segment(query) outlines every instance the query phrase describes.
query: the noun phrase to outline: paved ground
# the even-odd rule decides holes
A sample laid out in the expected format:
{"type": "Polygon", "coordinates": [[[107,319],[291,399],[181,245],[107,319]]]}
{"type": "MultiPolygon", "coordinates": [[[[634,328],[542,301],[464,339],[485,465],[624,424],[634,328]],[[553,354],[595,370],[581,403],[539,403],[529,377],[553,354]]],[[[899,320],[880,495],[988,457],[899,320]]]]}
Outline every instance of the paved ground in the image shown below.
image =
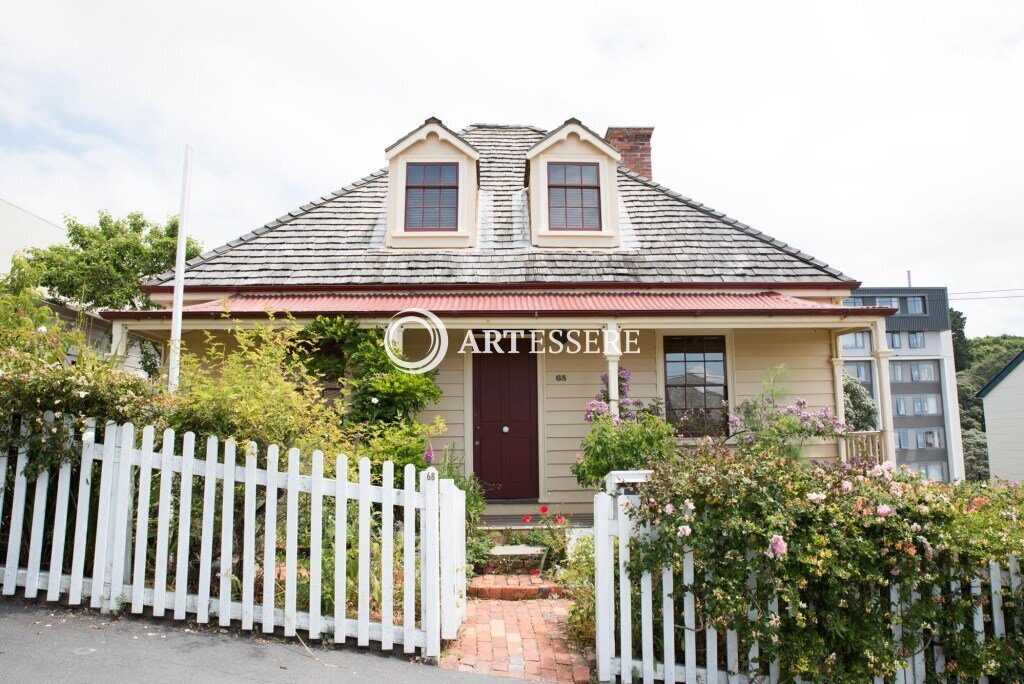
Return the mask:
{"type": "Polygon", "coordinates": [[[461,684],[502,681],[482,674],[463,673],[411,662],[396,655],[384,655],[354,648],[306,650],[299,641],[271,639],[232,631],[215,630],[198,632],[185,623],[136,617],[115,619],[90,611],[5,597],[0,602],[0,680],[26,682],[108,682],[112,681],[189,682],[261,681],[272,682],[318,681],[441,682],[461,684]]]}
{"type": "Polygon", "coordinates": [[[590,682],[590,670],[587,657],[575,649],[564,637],[561,627],[565,620],[569,604],[568,600],[546,599],[517,601],[486,599],[469,599],[467,606],[467,617],[458,640],[448,645],[441,660],[441,667],[474,674],[488,674],[525,679],[559,682],[590,682]]]}

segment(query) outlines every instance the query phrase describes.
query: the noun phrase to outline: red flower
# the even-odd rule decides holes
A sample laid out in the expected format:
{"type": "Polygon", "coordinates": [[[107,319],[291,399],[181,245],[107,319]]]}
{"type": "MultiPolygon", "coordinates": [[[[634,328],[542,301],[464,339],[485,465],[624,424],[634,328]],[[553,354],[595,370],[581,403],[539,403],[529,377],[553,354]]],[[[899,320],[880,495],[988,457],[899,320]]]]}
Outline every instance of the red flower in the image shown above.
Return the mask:
{"type": "Polygon", "coordinates": [[[531,571],[531,575],[533,575],[535,576],[540,574],[540,570],[536,568],[533,568],[531,571]]]}
{"type": "Polygon", "coordinates": [[[541,514],[545,514],[548,513],[549,508],[545,505],[541,505],[539,510],[541,514]]]}
{"type": "Polygon", "coordinates": [[[558,524],[564,523],[566,519],[563,516],[559,515],[555,517],[555,522],[558,524]]]}
{"type": "Polygon", "coordinates": [[[522,522],[527,523],[531,522],[533,518],[529,515],[524,515],[522,518],[522,522]]]}

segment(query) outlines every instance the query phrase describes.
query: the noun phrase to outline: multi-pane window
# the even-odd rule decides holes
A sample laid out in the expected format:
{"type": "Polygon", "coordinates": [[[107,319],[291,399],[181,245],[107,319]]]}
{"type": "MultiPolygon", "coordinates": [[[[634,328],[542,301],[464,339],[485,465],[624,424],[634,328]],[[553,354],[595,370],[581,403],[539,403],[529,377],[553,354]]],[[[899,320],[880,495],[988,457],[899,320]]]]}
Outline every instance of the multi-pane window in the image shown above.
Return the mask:
{"type": "Polygon", "coordinates": [[[864,301],[863,297],[850,297],[843,300],[843,305],[853,307],[860,307],[864,306],[864,301]]]}
{"type": "Polygon", "coordinates": [[[910,364],[911,368],[911,378],[913,382],[934,382],[936,378],[935,362],[928,361],[926,362],[914,362],[910,364]]]}
{"type": "Polygon", "coordinates": [[[680,433],[692,436],[724,433],[727,417],[727,394],[725,338],[720,336],[674,336],[664,338],[666,416],[677,428],[680,433]]]}
{"type": "Polygon", "coordinates": [[[599,172],[598,163],[560,163],[550,162],[548,166],[548,194],[549,226],[550,230],[601,230],[601,218],[599,172]]]}
{"type": "Polygon", "coordinates": [[[940,428],[920,428],[916,430],[917,444],[917,449],[944,448],[943,437],[943,430],[940,428]]]}
{"type": "Polygon", "coordinates": [[[453,231],[458,229],[458,163],[409,163],[406,168],[405,229],[412,231],[453,231]]]}
{"type": "Polygon", "coordinates": [[[867,342],[867,337],[868,333],[864,332],[857,332],[855,333],[850,333],[842,336],[842,348],[847,349],[862,349],[866,348],[867,342]]]}
{"type": "Polygon", "coordinates": [[[898,349],[902,347],[902,338],[900,332],[887,332],[886,334],[887,346],[891,349],[898,349]]]}
{"type": "Polygon", "coordinates": [[[925,338],[923,332],[909,332],[908,334],[909,348],[925,348],[925,338]]]}
{"type": "Polygon", "coordinates": [[[936,395],[915,395],[913,399],[915,415],[937,415],[940,413],[939,402],[939,397],[936,395]]]}
{"type": "Polygon", "coordinates": [[[904,367],[902,363],[893,361],[890,364],[890,378],[891,382],[904,382],[904,367]]]}
{"type": "Polygon", "coordinates": [[[917,314],[922,315],[926,313],[925,302],[925,298],[922,296],[913,296],[905,298],[905,310],[901,313],[912,314],[917,314]]]}
{"type": "Polygon", "coordinates": [[[884,307],[893,308],[899,309],[899,297],[876,297],[876,306],[880,307],[884,307]]]}

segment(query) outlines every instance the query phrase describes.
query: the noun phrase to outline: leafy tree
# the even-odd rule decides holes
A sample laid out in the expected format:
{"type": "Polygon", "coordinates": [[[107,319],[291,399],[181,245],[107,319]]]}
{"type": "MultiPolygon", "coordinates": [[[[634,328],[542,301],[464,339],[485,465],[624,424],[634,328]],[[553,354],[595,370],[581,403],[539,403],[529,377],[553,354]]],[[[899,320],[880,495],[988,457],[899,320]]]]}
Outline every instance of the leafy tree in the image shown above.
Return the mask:
{"type": "Polygon", "coordinates": [[[988,480],[990,475],[986,435],[984,431],[977,429],[966,429],[962,431],[965,466],[965,476],[967,480],[988,480]]]}
{"type": "MultiPolygon", "coordinates": [[[[72,217],[65,217],[68,243],[29,250],[28,263],[40,273],[40,283],[57,300],[80,309],[121,308],[150,309],[156,306],[139,288],[139,284],[149,278],[173,268],[175,261],[178,221],[177,217],[171,217],[163,225],[147,221],[139,211],[118,219],[101,210],[96,224],[82,223],[72,217]]],[[[186,257],[193,258],[201,252],[200,244],[189,238],[186,257]]]]}
{"type": "Polygon", "coordinates": [[[971,342],[967,337],[965,329],[966,323],[966,316],[961,312],[955,309],[951,308],[949,310],[954,350],[955,371],[960,371],[968,368],[971,364],[973,357],[971,342]]]}
{"type": "Polygon", "coordinates": [[[855,431],[871,431],[876,429],[878,412],[877,406],[865,387],[853,376],[844,372],[843,383],[845,413],[844,418],[847,423],[853,426],[855,431]]]}

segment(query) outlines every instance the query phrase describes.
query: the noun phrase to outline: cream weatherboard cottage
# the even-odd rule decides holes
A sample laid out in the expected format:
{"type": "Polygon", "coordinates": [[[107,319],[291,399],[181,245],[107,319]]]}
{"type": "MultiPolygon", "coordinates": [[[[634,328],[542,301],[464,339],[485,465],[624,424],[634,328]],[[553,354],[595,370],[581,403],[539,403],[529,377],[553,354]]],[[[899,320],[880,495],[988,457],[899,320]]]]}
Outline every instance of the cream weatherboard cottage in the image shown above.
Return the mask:
{"type": "MultiPolygon", "coordinates": [[[[184,340],[192,350],[202,346],[208,332],[226,341],[230,327],[265,319],[267,311],[288,311],[300,322],[318,315],[346,315],[377,326],[407,308],[428,309],[444,321],[452,341],[438,369],[443,398],[426,414],[443,416],[449,428],[443,439],[464,452],[466,467],[490,486],[491,514],[521,514],[539,502],[554,504],[563,512],[590,512],[592,493],[579,488],[570,471],[588,428],[583,408],[600,391],[603,374],[629,369],[631,399],[663,398],[670,418],[698,408],[716,412],[758,392],[766,371],[784,363],[788,394],[842,412],[840,335],[870,329],[881,388],[888,388],[885,318],[893,308],[842,306],[858,282],[799,250],[651,181],[651,128],[610,128],[603,138],[573,118],[551,131],[520,125],[472,125],[456,133],[433,117],[385,150],[387,167],[190,261],[185,272],[184,340]],[[565,331],[631,332],[637,348],[586,353],[461,354],[465,332],[483,329],[565,331]]],[[[882,430],[853,442],[813,444],[808,453],[815,458],[840,458],[848,448],[895,458],[890,393],[879,395],[882,430]]],[[[170,310],[107,312],[121,340],[127,332],[167,341],[170,310]]],[[[144,285],[157,302],[171,304],[172,273],[144,285]]],[[[402,344],[413,358],[428,345],[425,331],[409,329],[402,344]]]]}

